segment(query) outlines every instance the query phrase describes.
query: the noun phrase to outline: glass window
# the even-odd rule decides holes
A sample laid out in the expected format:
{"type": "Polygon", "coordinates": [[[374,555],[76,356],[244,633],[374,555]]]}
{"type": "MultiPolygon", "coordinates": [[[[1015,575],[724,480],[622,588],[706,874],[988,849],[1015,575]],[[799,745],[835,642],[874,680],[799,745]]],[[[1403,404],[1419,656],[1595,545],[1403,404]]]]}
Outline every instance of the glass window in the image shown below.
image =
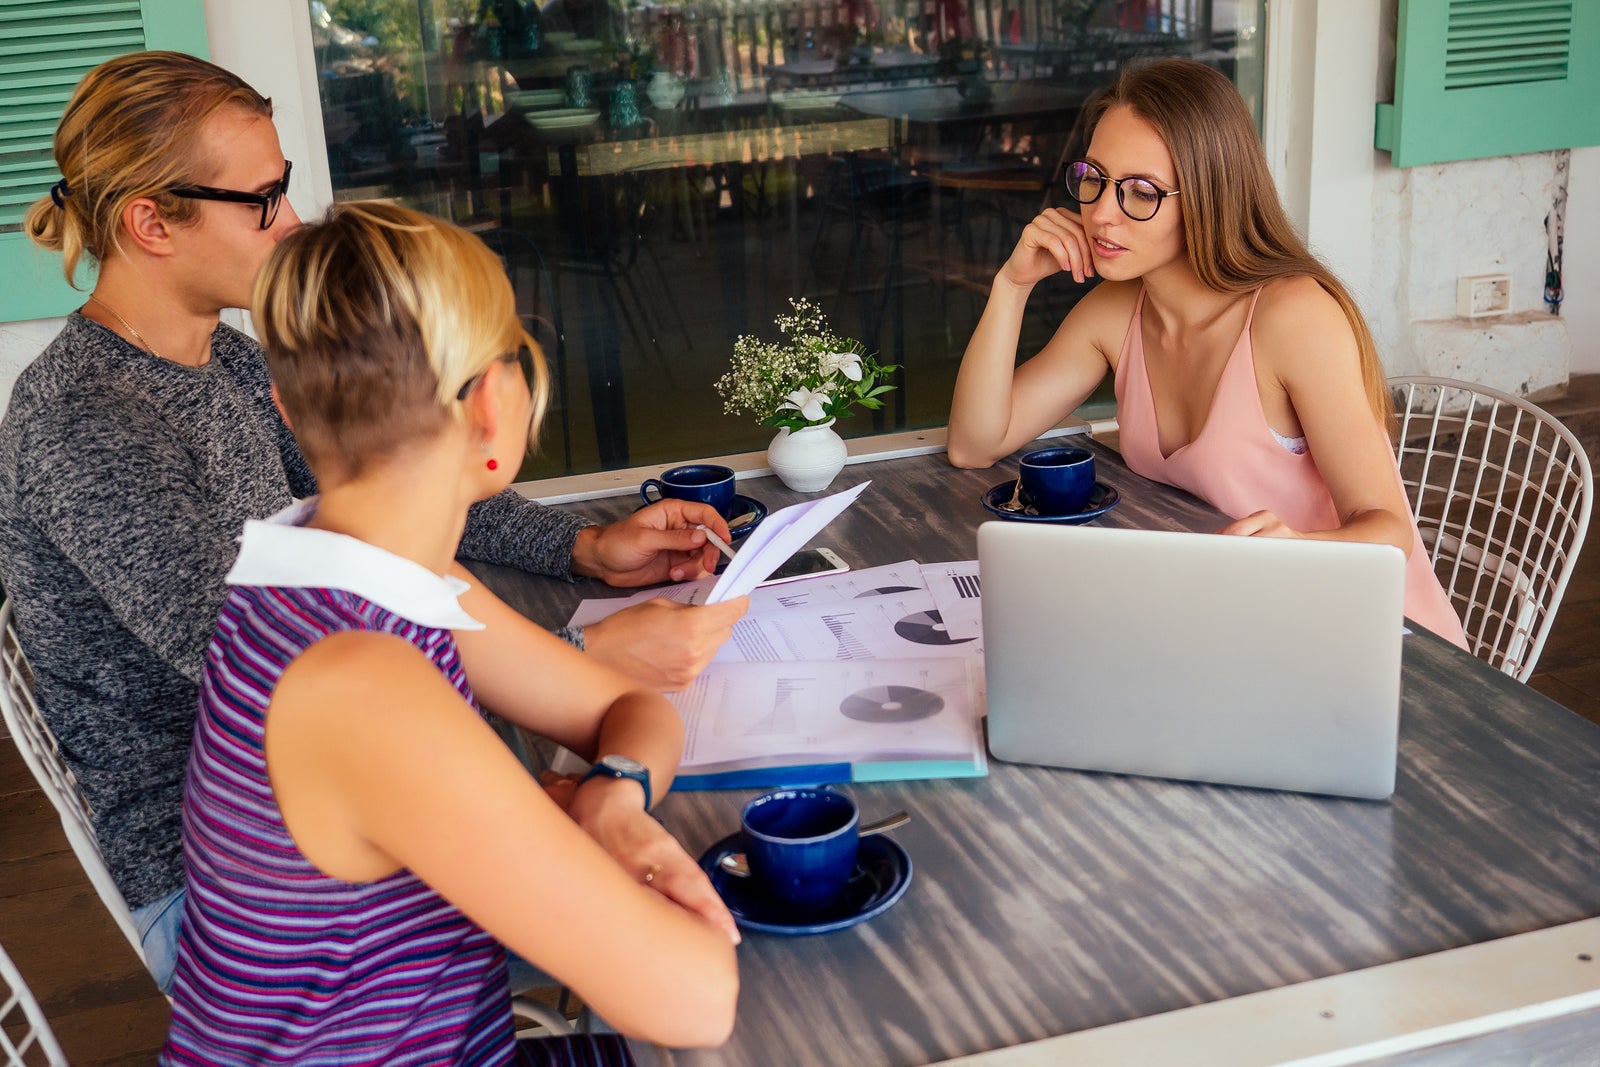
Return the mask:
{"type": "MultiPolygon", "coordinates": [[[[1063,197],[1056,177],[1084,100],[1134,56],[1192,55],[1229,73],[1261,116],[1263,0],[717,0],[671,4],[580,0],[310,0],[320,92],[336,199],[389,198],[473,229],[503,258],[520,306],[546,349],[556,382],[541,455],[529,460],[524,476],[544,477],[765,448],[774,431],[724,413],[714,388],[738,334],[777,336],[773,321],[793,297],[811,297],[838,330],[904,369],[885,409],[839,425],[847,436],[944,425],[959,361],[997,270],[1030,217],[1063,197]]],[[[1034,294],[1020,352],[1037,351],[1084,289],[1059,276],[1034,294]]]]}

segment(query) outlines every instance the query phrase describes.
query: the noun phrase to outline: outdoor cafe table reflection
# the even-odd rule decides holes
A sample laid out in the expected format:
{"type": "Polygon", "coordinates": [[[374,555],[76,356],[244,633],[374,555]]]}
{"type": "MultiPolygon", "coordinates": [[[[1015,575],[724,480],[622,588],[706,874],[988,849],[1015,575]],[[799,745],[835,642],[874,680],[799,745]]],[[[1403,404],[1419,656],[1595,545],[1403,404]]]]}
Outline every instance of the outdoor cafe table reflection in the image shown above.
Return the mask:
{"type": "MultiPolygon", "coordinates": [[[[1200,1013],[1252,1003],[1227,1000],[1341,974],[1450,951],[1450,989],[1428,988],[1425,976],[1370,986],[1362,1020],[1407,1008],[1420,1016],[1483,994],[1493,1011],[1501,982],[1516,984],[1520,957],[1485,956],[1510,945],[1539,959],[1538,974],[1561,987],[1538,997],[1576,997],[1540,1025],[1476,1038],[1479,1053],[1516,1034],[1516,1062],[1532,1062],[1530,1039],[1572,1055],[1538,1062],[1592,1062],[1600,1016],[1600,729],[1424,631],[1405,638],[1398,788],[1390,802],[1370,802],[992,763],[989,778],[852,785],[865,820],[904,808],[914,821],[895,833],[916,869],[906,897],[870,922],[830,934],[797,938],[747,934],[739,952],[742,986],[735,1032],[725,1048],[707,1053],[636,1048],[641,1061],[681,1064],[919,1064],[1073,1035],[982,1061],[995,1064],[1068,1062],[1075,1041],[1111,1039],[1107,1058],[1071,1062],[1132,1062],[1141,1030],[1088,1030],[1201,1005],[1200,1013]]],[[[975,558],[981,494],[1016,469],[1014,457],[987,471],[955,471],[938,453],[848,466],[832,488],[874,481],[858,502],[816,538],[860,568],[913,558],[925,562],[975,558]]],[[[1259,1025],[1312,1052],[1363,1036],[1354,1014],[1335,1018],[1359,997],[1287,1001],[1225,1026],[1228,1056],[1206,1060],[1204,1014],[1193,1035],[1173,1038],[1171,1062],[1254,1062],[1243,1051],[1259,1025]]],[[[1132,474],[1113,451],[1096,444],[1101,479],[1120,490],[1122,504],[1098,521],[1113,527],[1214,531],[1223,521],[1208,505],[1132,474]]],[[[657,811],[693,856],[735,829],[747,791],[671,793],[657,811]]],[[[473,565],[503,597],[544,624],[564,623],[578,599],[608,592],[473,565]]],[[[776,508],[804,499],[768,477],[740,482],[740,491],[776,508]]],[[[635,496],[573,504],[586,516],[614,520],[637,507],[635,496]]],[[[1062,604],[1060,640],[1096,623],[1094,604],[1062,604]]],[[[1063,673],[1061,699],[1071,700],[1071,678],[1063,673]]]]}

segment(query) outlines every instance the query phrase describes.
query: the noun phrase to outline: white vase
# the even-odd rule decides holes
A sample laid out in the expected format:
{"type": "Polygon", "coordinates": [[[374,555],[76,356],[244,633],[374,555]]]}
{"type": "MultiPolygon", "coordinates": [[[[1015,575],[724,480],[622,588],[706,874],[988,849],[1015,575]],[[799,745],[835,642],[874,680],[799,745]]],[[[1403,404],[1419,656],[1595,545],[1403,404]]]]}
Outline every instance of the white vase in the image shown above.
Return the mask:
{"type": "Polygon", "coordinates": [[[676,107],[684,99],[686,88],[683,79],[668,70],[656,70],[653,75],[646,92],[652,106],[659,110],[669,110],[676,107]]]}
{"type": "Polygon", "coordinates": [[[791,431],[788,427],[781,428],[767,450],[768,465],[784,484],[798,492],[818,492],[827,488],[842,469],[848,455],[844,440],[832,429],[834,420],[830,419],[825,423],[791,431]]]}

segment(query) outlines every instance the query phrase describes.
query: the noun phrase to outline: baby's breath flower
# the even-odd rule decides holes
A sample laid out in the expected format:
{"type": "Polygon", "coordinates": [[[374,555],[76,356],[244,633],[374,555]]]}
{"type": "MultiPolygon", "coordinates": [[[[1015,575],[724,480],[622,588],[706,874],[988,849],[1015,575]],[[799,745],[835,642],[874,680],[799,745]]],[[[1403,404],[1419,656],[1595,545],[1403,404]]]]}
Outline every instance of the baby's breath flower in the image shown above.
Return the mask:
{"type": "Polygon", "coordinates": [[[755,414],[765,425],[799,428],[850,415],[853,407],[876,409],[882,406],[881,396],[895,387],[880,380],[899,368],[879,365],[859,342],[836,336],[819,307],[804,298],[789,301],[794,313],[775,316],[775,324],[785,340],[773,343],[746,334],[735,341],[729,371],[714,384],[728,414],[755,414]]]}

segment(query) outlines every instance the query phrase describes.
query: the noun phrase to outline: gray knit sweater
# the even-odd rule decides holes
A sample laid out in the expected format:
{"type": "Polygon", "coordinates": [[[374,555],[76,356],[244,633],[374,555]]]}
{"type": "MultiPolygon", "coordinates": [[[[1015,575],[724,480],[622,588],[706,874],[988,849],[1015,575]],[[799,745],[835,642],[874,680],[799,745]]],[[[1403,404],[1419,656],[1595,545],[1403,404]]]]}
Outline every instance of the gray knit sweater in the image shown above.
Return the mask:
{"type": "MultiPolygon", "coordinates": [[[[181,792],[193,728],[201,668],[245,520],[263,518],[316,491],[314,478],[272,402],[264,354],[252,339],[224,325],[215,330],[210,363],[196,369],[155,358],[81,315],[72,315],[56,340],[20,375],[0,429],[0,580],[14,601],[16,625],[35,675],[35,695],[94,811],[96,832],[117,883],[133,908],[155,901],[182,884],[180,828],[181,792]]],[[[472,509],[460,555],[567,579],[579,519],[532,503],[510,490],[472,509]]]]}

